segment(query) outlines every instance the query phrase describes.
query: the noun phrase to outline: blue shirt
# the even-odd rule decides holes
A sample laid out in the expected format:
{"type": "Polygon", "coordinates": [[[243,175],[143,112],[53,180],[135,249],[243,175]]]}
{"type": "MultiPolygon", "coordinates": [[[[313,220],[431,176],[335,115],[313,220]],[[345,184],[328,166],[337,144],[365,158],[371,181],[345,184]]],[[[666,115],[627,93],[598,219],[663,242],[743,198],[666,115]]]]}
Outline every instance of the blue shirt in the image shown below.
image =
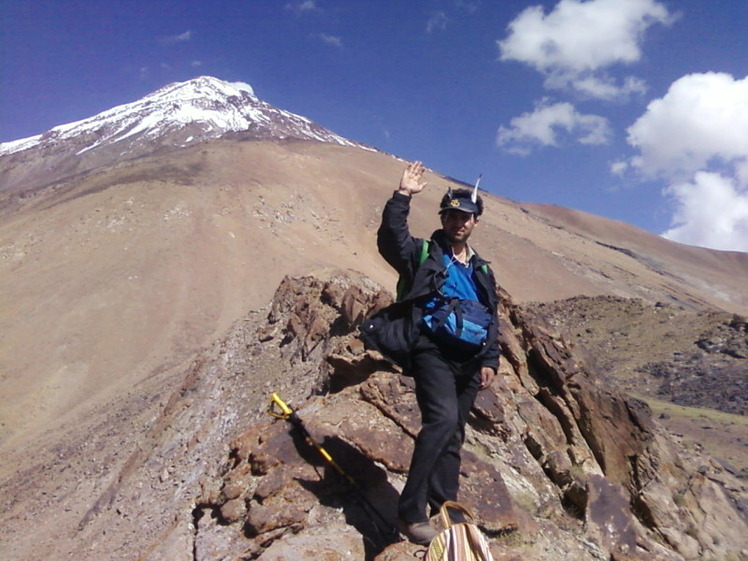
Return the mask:
{"type": "Polygon", "coordinates": [[[474,269],[471,261],[464,265],[449,255],[444,255],[443,259],[446,270],[446,277],[441,289],[446,299],[454,297],[465,300],[479,301],[476,286],[472,277],[474,269]]]}

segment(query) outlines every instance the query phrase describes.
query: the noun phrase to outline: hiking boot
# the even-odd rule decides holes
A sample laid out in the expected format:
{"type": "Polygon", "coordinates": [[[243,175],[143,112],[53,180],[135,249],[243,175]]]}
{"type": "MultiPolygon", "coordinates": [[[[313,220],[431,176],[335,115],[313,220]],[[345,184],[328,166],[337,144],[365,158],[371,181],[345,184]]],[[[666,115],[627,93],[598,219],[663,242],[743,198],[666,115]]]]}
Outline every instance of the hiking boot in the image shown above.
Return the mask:
{"type": "Polygon", "coordinates": [[[400,520],[399,523],[399,531],[411,542],[422,545],[428,545],[438,533],[434,527],[427,521],[410,523],[400,520]]]}

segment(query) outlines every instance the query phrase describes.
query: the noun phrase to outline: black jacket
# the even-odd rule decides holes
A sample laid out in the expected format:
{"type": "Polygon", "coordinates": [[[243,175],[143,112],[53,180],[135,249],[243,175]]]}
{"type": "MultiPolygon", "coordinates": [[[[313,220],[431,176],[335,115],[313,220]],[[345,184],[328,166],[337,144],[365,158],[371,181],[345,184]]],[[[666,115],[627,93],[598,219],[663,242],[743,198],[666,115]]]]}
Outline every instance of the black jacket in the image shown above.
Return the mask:
{"type": "MultiPolygon", "coordinates": [[[[411,236],[407,222],[411,198],[396,191],[385,205],[377,238],[378,249],[383,258],[396,270],[411,288],[399,304],[410,311],[410,321],[405,323],[403,336],[411,348],[419,338],[422,315],[422,305],[433,296],[443,283],[446,275],[443,257],[445,251],[451,251],[446,235],[440,228],[432,234],[428,259],[419,265],[421,251],[424,240],[411,236]]],[[[493,317],[486,343],[476,356],[481,367],[486,366],[497,371],[499,358],[498,328],[499,324],[497,309],[498,299],[494,275],[487,262],[475,253],[471,260],[473,267],[473,276],[481,303],[492,311],[493,317]]]]}

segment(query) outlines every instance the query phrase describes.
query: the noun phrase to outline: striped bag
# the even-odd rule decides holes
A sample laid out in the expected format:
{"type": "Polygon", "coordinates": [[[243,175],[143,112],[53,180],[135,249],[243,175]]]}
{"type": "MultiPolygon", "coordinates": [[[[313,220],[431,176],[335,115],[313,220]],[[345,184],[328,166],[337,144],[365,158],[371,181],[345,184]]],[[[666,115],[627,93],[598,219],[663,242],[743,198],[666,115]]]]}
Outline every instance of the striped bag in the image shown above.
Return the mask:
{"type": "Polygon", "coordinates": [[[471,522],[453,523],[448,512],[449,508],[462,512],[474,521],[473,513],[456,502],[448,501],[441,506],[440,513],[445,528],[432,540],[427,551],[424,561],[493,561],[486,538],[477,526],[471,522]]]}

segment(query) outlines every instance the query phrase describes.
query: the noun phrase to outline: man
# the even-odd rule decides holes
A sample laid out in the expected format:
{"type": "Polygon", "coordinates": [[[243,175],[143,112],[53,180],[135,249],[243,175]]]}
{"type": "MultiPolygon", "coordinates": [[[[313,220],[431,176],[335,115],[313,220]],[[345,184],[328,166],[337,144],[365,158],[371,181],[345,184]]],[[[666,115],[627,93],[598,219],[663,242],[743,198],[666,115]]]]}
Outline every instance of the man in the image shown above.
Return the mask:
{"type": "Polygon", "coordinates": [[[402,297],[403,303],[410,303],[411,321],[405,323],[407,332],[403,337],[410,342],[409,360],[404,372],[414,378],[416,395],[422,419],[422,427],[416,440],[407,481],[400,498],[398,510],[401,531],[411,542],[427,544],[437,534],[427,515],[433,516],[445,501],[456,500],[460,467],[460,451],[464,441],[466,421],[478,391],[489,386],[497,370],[499,357],[496,282],[488,265],[467,243],[483,211],[483,202],[476,190],[463,189],[449,190],[440,204],[441,229],[435,231],[428,242],[411,236],[407,222],[411,199],[427,186],[423,179],[424,168],[420,162],[412,162],[404,170],[398,189],[386,204],[377,238],[380,253],[411,289],[402,297]],[[461,327],[471,321],[473,308],[478,308],[479,340],[466,342],[457,337],[461,327]],[[428,256],[424,261],[423,243],[428,243],[428,256]],[[448,334],[451,314],[453,332],[448,334]]]}

